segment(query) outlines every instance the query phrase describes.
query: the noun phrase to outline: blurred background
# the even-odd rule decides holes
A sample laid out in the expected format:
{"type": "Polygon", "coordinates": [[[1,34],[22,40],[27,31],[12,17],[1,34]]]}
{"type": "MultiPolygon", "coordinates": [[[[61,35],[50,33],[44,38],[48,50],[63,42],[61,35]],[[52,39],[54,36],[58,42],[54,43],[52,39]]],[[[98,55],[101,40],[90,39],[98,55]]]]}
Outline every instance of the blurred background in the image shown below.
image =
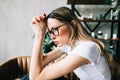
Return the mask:
{"type": "MultiPolygon", "coordinates": [[[[5,61],[11,58],[18,56],[31,55],[32,51],[33,43],[34,39],[33,38],[34,33],[31,27],[31,23],[32,17],[37,16],[43,13],[49,14],[52,10],[62,6],[66,6],[70,8],[71,8],[71,5],[69,4],[67,4],[67,0],[0,0],[0,63],[5,61]]],[[[98,18],[100,18],[100,15],[104,15],[105,14],[108,9],[109,11],[110,5],[76,5],[77,10],[82,14],[80,15],[88,15],[92,14],[95,19],[98,18]]],[[[110,33],[110,27],[108,26],[112,25],[107,23],[103,23],[96,29],[95,33],[99,32],[97,31],[102,31],[103,34],[107,33],[109,39],[110,33]]],[[[88,25],[92,28],[96,23],[91,23],[88,25]]],[[[118,29],[116,27],[114,30],[115,35],[116,34],[117,34],[116,30],[118,29]]],[[[107,17],[110,19],[110,16],[107,17]]],[[[115,25],[117,25],[116,23],[115,25]]]]}

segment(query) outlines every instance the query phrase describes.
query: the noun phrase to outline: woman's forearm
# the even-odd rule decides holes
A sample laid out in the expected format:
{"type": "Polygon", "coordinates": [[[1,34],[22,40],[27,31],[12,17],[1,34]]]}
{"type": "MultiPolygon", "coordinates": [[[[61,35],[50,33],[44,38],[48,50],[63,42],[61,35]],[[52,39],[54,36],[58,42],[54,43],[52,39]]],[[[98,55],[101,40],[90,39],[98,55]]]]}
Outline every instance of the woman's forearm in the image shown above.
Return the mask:
{"type": "Polygon", "coordinates": [[[33,79],[38,75],[39,75],[42,70],[43,66],[43,60],[42,47],[44,37],[43,36],[45,35],[40,35],[42,36],[35,36],[35,38],[34,42],[32,55],[31,59],[30,70],[30,79],[32,80],[33,79]]]}
{"type": "Polygon", "coordinates": [[[35,38],[34,42],[32,55],[31,59],[30,70],[30,80],[37,80],[35,79],[37,75],[38,76],[39,76],[43,68],[43,60],[42,47],[45,34],[47,25],[46,22],[45,17],[46,19],[46,15],[44,14],[41,15],[33,18],[32,23],[32,27],[35,34],[35,38]]]}

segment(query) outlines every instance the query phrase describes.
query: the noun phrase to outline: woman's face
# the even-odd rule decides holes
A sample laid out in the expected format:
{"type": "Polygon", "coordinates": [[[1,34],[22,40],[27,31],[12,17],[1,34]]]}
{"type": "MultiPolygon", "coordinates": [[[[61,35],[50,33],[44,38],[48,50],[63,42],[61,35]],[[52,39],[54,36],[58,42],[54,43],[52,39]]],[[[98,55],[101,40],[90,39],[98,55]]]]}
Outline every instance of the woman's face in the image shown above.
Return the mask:
{"type": "Polygon", "coordinates": [[[70,37],[70,30],[68,26],[64,23],[63,23],[56,19],[50,18],[48,18],[47,23],[48,27],[48,31],[49,31],[51,35],[50,36],[51,38],[57,46],[61,46],[65,44],[68,44],[70,37]]]}

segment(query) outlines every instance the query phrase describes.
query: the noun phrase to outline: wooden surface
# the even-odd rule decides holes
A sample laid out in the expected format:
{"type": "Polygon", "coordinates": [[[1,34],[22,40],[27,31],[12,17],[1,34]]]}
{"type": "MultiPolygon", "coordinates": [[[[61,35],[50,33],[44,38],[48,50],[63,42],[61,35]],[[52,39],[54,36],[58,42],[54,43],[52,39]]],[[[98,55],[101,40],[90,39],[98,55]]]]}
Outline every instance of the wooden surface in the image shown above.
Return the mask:
{"type": "MultiPolygon", "coordinates": [[[[107,4],[111,4],[104,1],[106,0],[75,0],[75,4],[83,4],[88,5],[86,4],[90,5],[88,4],[93,5],[98,5],[107,4]]],[[[73,1],[74,0],[67,0],[67,4],[71,4],[73,1]]]]}
{"type": "Polygon", "coordinates": [[[120,22],[120,20],[79,20],[82,22],[120,22]]]}

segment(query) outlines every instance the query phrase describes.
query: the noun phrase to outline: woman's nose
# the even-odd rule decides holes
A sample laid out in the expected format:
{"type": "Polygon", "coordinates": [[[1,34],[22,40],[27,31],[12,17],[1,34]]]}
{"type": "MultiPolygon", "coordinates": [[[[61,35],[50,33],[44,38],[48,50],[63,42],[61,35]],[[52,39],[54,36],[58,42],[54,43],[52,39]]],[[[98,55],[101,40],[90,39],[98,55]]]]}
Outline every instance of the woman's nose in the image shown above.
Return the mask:
{"type": "Polygon", "coordinates": [[[52,38],[50,39],[55,39],[57,37],[54,35],[49,36],[52,38]]]}

